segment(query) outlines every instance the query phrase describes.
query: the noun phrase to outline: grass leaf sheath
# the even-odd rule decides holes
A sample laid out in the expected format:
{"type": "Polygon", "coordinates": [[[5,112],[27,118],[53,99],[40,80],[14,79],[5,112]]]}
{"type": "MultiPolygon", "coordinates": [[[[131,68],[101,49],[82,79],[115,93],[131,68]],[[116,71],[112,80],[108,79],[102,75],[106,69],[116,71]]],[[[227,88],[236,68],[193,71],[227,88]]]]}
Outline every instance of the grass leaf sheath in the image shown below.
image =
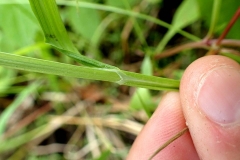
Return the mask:
{"type": "Polygon", "coordinates": [[[92,67],[78,66],[62,63],[39,59],[27,57],[11,54],[0,52],[0,65],[5,67],[33,72],[56,75],[79,78],[94,80],[97,80],[113,82],[123,85],[138,87],[151,89],[158,90],[178,90],[180,81],[170,79],[151,76],[130,72],[117,69],[97,68],[92,67]]]}

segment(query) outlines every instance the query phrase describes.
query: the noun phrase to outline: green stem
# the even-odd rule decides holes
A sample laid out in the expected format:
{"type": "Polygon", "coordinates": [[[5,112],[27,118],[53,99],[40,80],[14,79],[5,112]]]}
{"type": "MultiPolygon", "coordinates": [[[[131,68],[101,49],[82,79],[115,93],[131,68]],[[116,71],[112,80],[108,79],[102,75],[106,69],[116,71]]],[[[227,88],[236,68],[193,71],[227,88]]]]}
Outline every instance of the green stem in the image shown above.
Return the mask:
{"type": "Polygon", "coordinates": [[[214,0],[213,7],[212,16],[211,20],[212,19],[211,21],[210,28],[207,35],[207,39],[210,39],[213,35],[215,27],[217,22],[220,9],[221,5],[221,0],[214,0]]]}
{"type": "Polygon", "coordinates": [[[225,37],[229,31],[235,23],[239,17],[240,15],[240,6],[237,11],[236,11],[234,15],[225,29],[219,38],[216,43],[216,45],[219,45],[221,42],[225,37]]]}
{"type": "Polygon", "coordinates": [[[87,79],[114,82],[121,85],[125,85],[129,86],[145,88],[157,90],[178,90],[180,81],[170,79],[151,76],[125,71],[117,69],[98,68],[81,66],[77,66],[56,62],[27,57],[11,54],[0,52],[0,65],[6,67],[15,69],[24,70],[31,72],[37,72],[47,74],[57,75],[71,77],[87,79]]]}

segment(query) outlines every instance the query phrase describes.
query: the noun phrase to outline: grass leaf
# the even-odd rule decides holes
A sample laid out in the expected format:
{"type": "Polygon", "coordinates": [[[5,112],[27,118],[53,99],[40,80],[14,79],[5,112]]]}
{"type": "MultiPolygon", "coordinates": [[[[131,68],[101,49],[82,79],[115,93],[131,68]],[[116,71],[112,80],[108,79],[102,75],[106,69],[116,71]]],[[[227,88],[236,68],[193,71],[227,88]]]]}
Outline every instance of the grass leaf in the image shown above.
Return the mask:
{"type": "Polygon", "coordinates": [[[117,69],[117,67],[112,66],[84,56],[82,56],[74,46],[69,37],[67,33],[63,23],[60,16],[55,0],[30,0],[30,2],[32,9],[40,24],[45,36],[46,42],[53,46],[54,47],[62,53],[72,58],[78,62],[84,65],[92,67],[117,69]]]}
{"type": "Polygon", "coordinates": [[[90,67],[80,66],[76,66],[68,64],[50,61],[33,58],[16,55],[0,52],[0,65],[11,68],[16,69],[47,74],[57,75],[71,77],[87,79],[114,82],[121,85],[126,85],[131,86],[151,89],[158,90],[178,90],[180,81],[165,78],[150,76],[121,70],[117,69],[107,69],[90,67]]]}

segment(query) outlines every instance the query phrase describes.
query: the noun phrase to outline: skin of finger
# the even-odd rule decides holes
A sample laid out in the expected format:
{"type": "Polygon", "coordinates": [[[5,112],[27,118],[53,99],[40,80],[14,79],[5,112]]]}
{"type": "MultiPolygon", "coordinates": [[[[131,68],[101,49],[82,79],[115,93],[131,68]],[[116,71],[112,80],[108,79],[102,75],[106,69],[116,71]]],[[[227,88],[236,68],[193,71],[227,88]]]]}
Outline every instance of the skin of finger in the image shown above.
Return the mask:
{"type": "MultiPolygon", "coordinates": [[[[146,160],[165,142],[175,135],[180,131],[186,127],[185,122],[181,108],[180,98],[179,93],[175,92],[167,93],[161,101],[158,107],[143,129],[140,134],[135,141],[133,145],[127,158],[129,160],[146,160]]],[[[187,131],[184,135],[179,138],[172,143],[155,156],[153,159],[158,160],[158,159],[171,160],[178,160],[189,159],[193,160],[198,159],[198,157],[192,142],[189,132],[187,131]]]]}
{"type": "MultiPolygon", "coordinates": [[[[213,56],[208,56],[201,58],[194,62],[188,67],[183,76],[181,81],[180,90],[180,95],[183,108],[184,115],[192,138],[200,159],[205,160],[210,160],[214,159],[223,160],[230,160],[240,159],[240,126],[224,127],[208,119],[201,111],[197,104],[196,94],[198,86],[201,80],[205,73],[218,67],[234,67],[240,70],[239,64],[232,60],[228,58],[221,56],[215,55],[213,56]]],[[[220,87],[218,92],[222,92],[220,87]]]]}

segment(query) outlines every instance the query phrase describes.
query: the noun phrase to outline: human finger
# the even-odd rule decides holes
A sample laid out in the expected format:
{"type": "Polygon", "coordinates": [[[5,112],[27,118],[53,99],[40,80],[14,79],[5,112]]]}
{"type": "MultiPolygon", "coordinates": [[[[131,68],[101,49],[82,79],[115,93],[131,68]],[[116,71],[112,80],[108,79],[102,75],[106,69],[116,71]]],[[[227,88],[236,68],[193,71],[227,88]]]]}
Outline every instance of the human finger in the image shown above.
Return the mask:
{"type": "MultiPolygon", "coordinates": [[[[127,159],[130,160],[148,160],[151,156],[158,148],[184,128],[186,127],[185,122],[182,111],[181,106],[179,94],[178,92],[170,92],[164,96],[155,112],[149,120],[135,141],[131,149],[127,159]]],[[[193,145],[189,132],[188,132],[173,142],[154,157],[153,159],[176,160],[190,159],[192,160],[199,159],[193,145]]]]}
{"type": "Polygon", "coordinates": [[[181,81],[180,91],[180,95],[184,114],[195,146],[200,158],[204,160],[219,159],[217,160],[225,159],[223,160],[232,159],[230,160],[240,159],[240,106],[240,67],[238,63],[228,58],[222,56],[218,56],[207,56],[199,59],[191,64],[186,70],[181,81]]]}

